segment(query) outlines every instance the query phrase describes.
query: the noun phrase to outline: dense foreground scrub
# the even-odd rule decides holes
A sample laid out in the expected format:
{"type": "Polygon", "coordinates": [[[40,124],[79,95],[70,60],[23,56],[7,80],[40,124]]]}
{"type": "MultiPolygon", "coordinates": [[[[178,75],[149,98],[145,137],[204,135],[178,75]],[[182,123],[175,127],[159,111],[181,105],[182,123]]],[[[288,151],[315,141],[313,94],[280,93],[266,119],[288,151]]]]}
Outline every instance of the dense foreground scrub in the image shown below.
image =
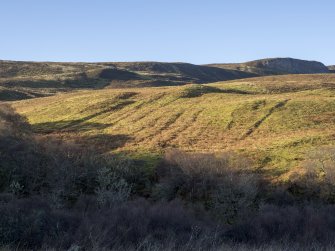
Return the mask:
{"type": "Polygon", "coordinates": [[[140,199],[115,205],[107,208],[98,207],[93,198],[81,198],[73,209],[57,209],[50,207],[49,202],[38,198],[20,199],[6,198],[2,196],[0,210],[1,216],[0,225],[1,230],[0,237],[2,245],[12,245],[22,249],[53,248],[59,250],[66,250],[71,248],[75,250],[155,250],[159,249],[168,250],[214,250],[224,246],[231,247],[237,246],[260,247],[273,243],[274,247],[285,247],[284,243],[289,243],[306,248],[310,245],[319,248],[332,245],[335,232],[334,228],[335,220],[335,206],[321,208],[310,206],[300,208],[296,207],[263,206],[256,217],[238,225],[221,225],[203,216],[199,216],[184,207],[180,201],[151,203],[146,200],[140,199]]]}
{"type": "Polygon", "coordinates": [[[334,151],[330,148],[324,148],[313,152],[304,167],[307,171],[299,177],[293,177],[290,185],[286,188],[273,188],[250,169],[250,161],[236,154],[228,153],[218,155],[185,153],[178,151],[169,151],[153,173],[146,170],[136,162],[123,157],[97,154],[93,150],[47,138],[39,138],[32,134],[28,123],[8,106],[2,105],[0,111],[0,245],[7,249],[33,250],[230,250],[334,250],[335,224],[335,208],[333,197],[335,191],[333,187],[334,151]]]}

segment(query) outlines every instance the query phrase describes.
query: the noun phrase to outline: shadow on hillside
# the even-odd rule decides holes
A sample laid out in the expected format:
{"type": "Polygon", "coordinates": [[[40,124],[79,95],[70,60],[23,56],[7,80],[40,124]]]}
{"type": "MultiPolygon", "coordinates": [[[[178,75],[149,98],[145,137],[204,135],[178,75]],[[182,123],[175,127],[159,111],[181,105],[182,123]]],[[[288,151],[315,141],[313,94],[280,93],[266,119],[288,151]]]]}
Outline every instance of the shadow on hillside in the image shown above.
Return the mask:
{"type": "Polygon", "coordinates": [[[51,88],[61,88],[66,86],[62,85],[61,81],[51,80],[10,80],[0,84],[3,86],[9,88],[17,87],[22,88],[31,88],[33,89],[42,88],[46,89],[51,88]]]}
{"type": "Polygon", "coordinates": [[[84,132],[94,130],[101,130],[109,127],[111,125],[109,124],[96,123],[86,122],[82,120],[72,120],[70,121],[62,121],[50,122],[40,123],[32,125],[32,127],[35,132],[48,134],[49,133],[55,133],[74,132],[84,132]]]}
{"type": "Polygon", "coordinates": [[[192,98],[199,97],[205,94],[219,93],[238,94],[253,94],[247,91],[232,89],[221,89],[216,87],[205,85],[192,84],[190,85],[186,85],[186,87],[181,91],[180,96],[182,98],[192,98]]]}
{"type": "Polygon", "coordinates": [[[234,89],[221,89],[221,93],[236,94],[255,94],[249,91],[234,89]]]}
{"type": "Polygon", "coordinates": [[[107,81],[102,79],[78,78],[80,79],[56,80],[9,80],[4,82],[0,82],[0,88],[2,87],[6,88],[0,92],[0,101],[12,101],[28,99],[39,97],[43,97],[53,95],[57,93],[64,92],[69,92],[75,90],[94,89],[92,90],[101,89],[108,85],[107,81]]]}
{"type": "Polygon", "coordinates": [[[75,142],[86,147],[93,147],[95,152],[103,153],[108,152],[122,147],[133,138],[128,135],[122,134],[110,135],[112,134],[97,134],[99,135],[85,136],[81,136],[74,138],[75,142]]]}
{"type": "Polygon", "coordinates": [[[81,76],[71,79],[59,80],[56,79],[52,80],[41,79],[31,80],[19,80],[15,79],[6,81],[1,83],[1,87],[2,86],[9,88],[18,87],[22,88],[41,89],[39,88],[48,89],[54,89],[56,88],[62,90],[70,88],[73,89],[79,89],[83,88],[94,89],[99,89],[104,87],[108,84],[104,79],[100,79],[83,77],[79,77],[81,76]]]}
{"type": "Polygon", "coordinates": [[[107,124],[91,122],[87,121],[104,114],[119,110],[130,104],[134,103],[134,101],[130,101],[126,100],[126,101],[122,102],[98,112],[84,117],[79,119],[73,120],[65,120],[50,122],[38,123],[33,125],[32,128],[36,131],[40,133],[66,132],[80,132],[94,130],[104,129],[108,127],[112,126],[112,124],[107,124]]]}
{"type": "Polygon", "coordinates": [[[5,90],[0,90],[0,101],[12,101],[26,99],[32,98],[32,97],[25,93],[19,91],[7,89],[3,89],[5,90]]]}
{"type": "Polygon", "coordinates": [[[41,135],[37,138],[42,142],[46,141],[47,142],[62,142],[67,143],[70,145],[72,144],[79,147],[79,149],[87,149],[93,152],[97,153],[102,154],[121,148],[125,146],[127,142],[129,142],[133,139],[131,136],[124,134],[105,134],[83,135],[79,135],[74,133],[64,132],[56,132],[58,133],[53,133],[45,135],[41,135]]]}

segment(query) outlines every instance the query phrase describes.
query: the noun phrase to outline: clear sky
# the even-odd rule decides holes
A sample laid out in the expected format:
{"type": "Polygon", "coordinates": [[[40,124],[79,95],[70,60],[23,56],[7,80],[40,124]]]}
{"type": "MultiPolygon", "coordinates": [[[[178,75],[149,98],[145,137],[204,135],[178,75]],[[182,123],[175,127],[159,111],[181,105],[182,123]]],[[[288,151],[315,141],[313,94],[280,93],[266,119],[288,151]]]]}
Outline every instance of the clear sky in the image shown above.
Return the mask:
{"type": "Polygon", "coordinates": [[[44,61],[144,61],[187,62],[199,64],[226,62],[239,62],[268,57],[290,57],[321,61],[327,64],[335,64],[335,0],[330,0],[0,0],[0,59],[44,61]]]}

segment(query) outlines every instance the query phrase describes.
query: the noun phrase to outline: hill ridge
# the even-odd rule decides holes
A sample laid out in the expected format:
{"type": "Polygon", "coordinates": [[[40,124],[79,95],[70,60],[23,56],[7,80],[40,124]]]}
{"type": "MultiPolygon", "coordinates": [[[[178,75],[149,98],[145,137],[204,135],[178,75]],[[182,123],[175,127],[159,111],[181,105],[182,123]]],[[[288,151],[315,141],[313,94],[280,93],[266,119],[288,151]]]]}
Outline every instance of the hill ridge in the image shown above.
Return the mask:
{"type": "Polygon", "coordinates": [[[41,62],[0,60],[0,101],[7,101],[53,95],[60,92],[66,92],[83,89],[123,88],[136,87],[154,87],[183,85],[191,83],[196,84],[201,84],[213,82],[226,81],[271,75],[294,74],[321,73],[332,73],[331,67],[329,69],[321,63],[314,61],[301,60],[290,58],[271,58],[269,59],[262,59],[240,64],[225,64],[199,65],[181,62],[157,62],[153,61],[125,62],[90,62],[86,63],[80,62],[41,62]]]}
{"type": "Polygon", "coordinates": [[[295,74],[306,74],[325,73],[329,73],[329,69],[322,63],[317,61],[311,60],[307,60],[297,59],[289,57],[279,57],[275,58],[268,58],[255,60],[242,63],[221,64],[219,63],[213,64],[209,64],[209,66],[218,67],[224,69],[240,70],[241,71],[248,72],[256,74],[260,76],[272,75],[295,74]]]}

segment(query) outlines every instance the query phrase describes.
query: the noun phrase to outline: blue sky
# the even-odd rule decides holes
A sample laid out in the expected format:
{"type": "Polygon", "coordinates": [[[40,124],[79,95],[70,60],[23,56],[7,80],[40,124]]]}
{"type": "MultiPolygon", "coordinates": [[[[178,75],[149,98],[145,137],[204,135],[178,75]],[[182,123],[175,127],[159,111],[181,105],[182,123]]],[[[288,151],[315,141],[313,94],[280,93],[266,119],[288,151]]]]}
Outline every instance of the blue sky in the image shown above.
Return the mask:
{"type": "Polygon", "coordinates": [[[290,57],[321,61],[327,64],[335,64],[335,0],[191,0],[28,0],[0,0],[0,59],[44,61],[147,61],[186,62],[200,64],[220,62],[239,62],[268,57],[290,57]]]}

